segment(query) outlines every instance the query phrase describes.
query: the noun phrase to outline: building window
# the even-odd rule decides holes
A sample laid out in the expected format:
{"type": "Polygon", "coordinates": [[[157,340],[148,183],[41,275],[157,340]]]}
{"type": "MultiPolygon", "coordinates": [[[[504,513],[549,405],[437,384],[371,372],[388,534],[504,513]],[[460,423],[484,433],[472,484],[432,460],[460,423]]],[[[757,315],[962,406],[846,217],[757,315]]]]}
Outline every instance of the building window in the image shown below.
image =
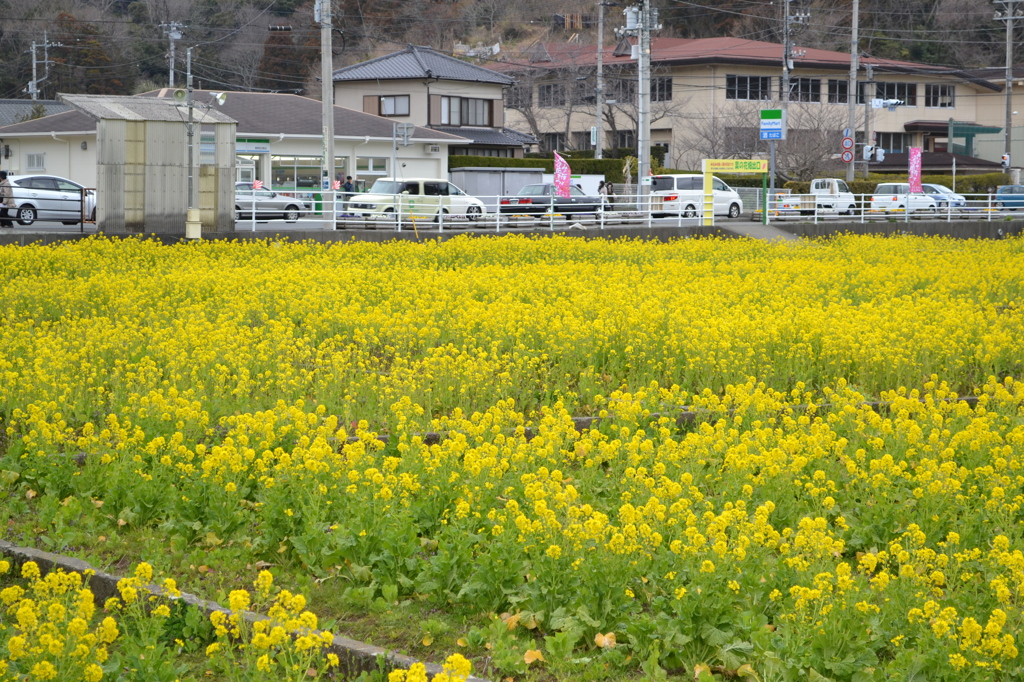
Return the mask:
{"type": "Polygon", "coordinates": [[[565,149],[565,135],[562,133],[542,133],[540,137],[540,150],[543,152],[549,152],[556,151],[560,149],[565,149]]]}
{"type": "Polygon", "coordinates": [[[926,84],[925,95],[925,106],[933,108],[955,108],[955,85],[926,84]]]}
{"type": "Polygon", "coordinates": [[[465,147],[450,147],[450,155],[459,155],[482,156],[511,158],[515,157],[515,148],[487,148],[465,147]]]}
{"type": "Polygon", "coordinates": [[[885,82],[879,82],[875,84],[875,98],[886,100],[902,100],[902,106],[917,106],[916,98],[917,86],[913,83],[885,82]]]}
{"type": "Polygon", "coordinates": [[[538,105],[543,108],[551,108],[564,107],[566,100],[566,95],[564,83],[545,83],[538,86],[538,105]]]}
{"type": "MultiPolygon", "coordinates": [[[[789,101],[798,102],[821,102],[821,97],[820,87],[821,83],[820,79],[806,78],[791,78],[789,82],[789,101]]],[[[782,85],[780,80],[780,97],[782,93],[782,85]]]]}
{"type": "Polygon", "coordinates": [[[726,98],[733,100],[771,100],[771,76],[750,76],[726,75],[726,98]]]}
{"type": "Polygon", "coordinates": [[[380,97],[380,115],[385,116],[408,116],[410,112],[410,98],[407,94],[397,96],[384,96],[380,97]]]}
{"type": "Polygon", "coordinates": [[[905,133],[889,133],[877,132],[876,145],[890,153],[897,153],[906,151],[908,146],[908,135],[905,133]]]}
{"type": "Polygon", "coordinates": [[[616,146],[619,148],[635,148],[637,143],[636,131],[630,130],[620,130],[616,132],[616,146]]]}
{"type": "Polygon", "coordinates": [[[271,155],[271,186],[276,190],[292,191],[320,187],[321,166],[322,162],[322,157],[281,156],[271,155]]]}
{"type": "Polygon", "coordinates": [[[833,79],[828,79],[828,90],[827,99],[828,103],[848,104],[848,90],[849,84],[847,80],[833,79]]]}
{"type": "Polygon", "coordinates": [[[385,157],[357,157],[356,167],[358,175],[378,175],[382,176],[387,174],[388,159],[385,157]]]}
{"type": "Polygon", "coordinates": [[[612,80],[609,84],[610,99],[620,104],[635,104],[637,100],[636,88],[638,83],[632,78],[618,78],[612,80]]]}
{"type": "Polygon", "coordinates": [[[593,104],[595,100],[595,89],[585,80],[573,80],[571,103],[575,105],[593,104]]]}
{"type": "Polygon", "coordinates": [[[26,169],[30,171],[41,171],[45,170],[45,153],[30,153],[26,155],[26,169]]]}
{"type": "Polygon", "coordinates": [[[441,124],[459,126],[463,125],[482,126],[490,126],[490,100],[475,98],[452,97],[444,96],[441,100],[441,124]]]}
{"type": "Polygon", "coordinates": [[[672,97],[672,78],[668,76],[663,77],[654,77],[651,81],[651,100],[655,102],[667,101],[671,101],[672,97]]]}
{"type": "Polygon", "coordinates": [[[573,149],[580,150],[588,150],[594,148],[591,144],[591,134],[589,129],[585,131],[578,131],[572,132],[571,137],[573,149]]]}
{"type": "Polygon", "coordinates": [[[518,110],[528,110],[532,105],[532,87],[517,84],[508,88],[505,99],[507,108],[518,110]]]}

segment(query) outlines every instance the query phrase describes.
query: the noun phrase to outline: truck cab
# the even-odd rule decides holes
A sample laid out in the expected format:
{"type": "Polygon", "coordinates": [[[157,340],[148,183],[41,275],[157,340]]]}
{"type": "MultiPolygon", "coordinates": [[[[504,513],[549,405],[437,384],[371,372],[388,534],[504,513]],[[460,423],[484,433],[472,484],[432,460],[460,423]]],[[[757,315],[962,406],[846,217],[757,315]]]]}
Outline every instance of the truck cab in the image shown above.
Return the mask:
{"type": "Polygon", "coordinates": [[[855,197],[844,180],[832,178],[814,179],[810,186],[810,192],[814,197],[817,210],[822,211],[846,214],[853,214],[856,209],[857,201],[855,197]]]}

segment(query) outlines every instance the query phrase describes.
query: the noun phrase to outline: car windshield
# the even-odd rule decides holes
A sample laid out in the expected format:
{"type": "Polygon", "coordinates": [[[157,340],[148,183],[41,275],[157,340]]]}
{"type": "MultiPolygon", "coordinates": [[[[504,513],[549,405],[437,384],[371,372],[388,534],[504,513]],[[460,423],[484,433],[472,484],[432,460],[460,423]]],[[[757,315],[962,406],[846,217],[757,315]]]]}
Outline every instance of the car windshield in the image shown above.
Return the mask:
{"type": "Polygon", "coordinates": [[[933,189],[935,193],[950,194],[954,194],[953,190],[952,190],[947,187],[940,185],[928,185],[933,189]]]}
{"type": "Polygon", "coordinates": [[[836,181],[838,192],[849,193],[850,191],[849,187],[845,182],[841,180],[836,181]]]}
{"type": "Polygon", "coordinates": [[[373,194],[400,194],[405,188],[405,183],[392,180],[377,179],[374,183],[369,192],[373,194]]]}
{"type": "Polygon", "coordinates": [[[547,185],[540,184],[538,185],[528,185],[523,187],[518,193],[519,196],[542,196],[548,194],[547,185]]]}

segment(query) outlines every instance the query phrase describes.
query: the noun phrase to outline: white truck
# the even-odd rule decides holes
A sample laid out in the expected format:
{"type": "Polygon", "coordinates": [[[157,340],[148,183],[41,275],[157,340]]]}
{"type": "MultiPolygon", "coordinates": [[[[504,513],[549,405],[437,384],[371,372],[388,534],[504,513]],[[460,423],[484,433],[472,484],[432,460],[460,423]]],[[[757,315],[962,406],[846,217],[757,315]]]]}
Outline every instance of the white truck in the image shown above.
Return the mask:
{"type": "Polygon", "coordinates": [[[820,214],[825,213],[854,214],[857,207],[857,200],[844,180],[834,178],[814,179],[810,184],[810,194],[778,196],[777,209],[779,213],[798,212],[802,215],[812,215],[816,212],[820,214]]]}

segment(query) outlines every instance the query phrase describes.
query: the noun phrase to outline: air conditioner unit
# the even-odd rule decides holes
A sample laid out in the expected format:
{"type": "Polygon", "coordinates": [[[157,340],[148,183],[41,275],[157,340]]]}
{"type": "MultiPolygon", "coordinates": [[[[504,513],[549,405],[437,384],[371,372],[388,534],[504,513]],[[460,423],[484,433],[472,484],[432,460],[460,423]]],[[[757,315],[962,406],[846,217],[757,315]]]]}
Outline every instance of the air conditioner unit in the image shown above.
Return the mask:
{"type": "Polygon", "coordinates": [[[426,144],[425,147],[427,153],[440,153],[441,149],[440,145],[434,144],[426,144]]]}

